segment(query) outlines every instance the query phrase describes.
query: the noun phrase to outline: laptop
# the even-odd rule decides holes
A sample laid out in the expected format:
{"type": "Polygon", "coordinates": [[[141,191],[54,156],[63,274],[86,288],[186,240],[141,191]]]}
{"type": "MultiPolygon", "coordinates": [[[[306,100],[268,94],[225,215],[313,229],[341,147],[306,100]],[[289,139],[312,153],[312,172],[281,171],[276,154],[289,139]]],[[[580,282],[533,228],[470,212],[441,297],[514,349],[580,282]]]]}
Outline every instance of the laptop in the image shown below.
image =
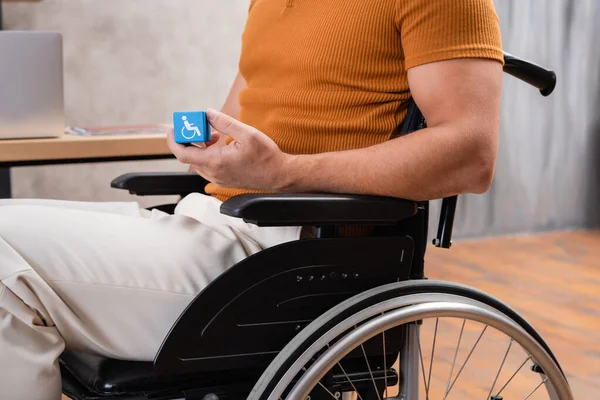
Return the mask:
{"type": "Polygon", "coordinates": [[[63,78],[62,34],[53,32],[25,31],[0,31],[0,139],[15,139],[49,137],[57,137],[63,135],[65,130],[63,78]]]}

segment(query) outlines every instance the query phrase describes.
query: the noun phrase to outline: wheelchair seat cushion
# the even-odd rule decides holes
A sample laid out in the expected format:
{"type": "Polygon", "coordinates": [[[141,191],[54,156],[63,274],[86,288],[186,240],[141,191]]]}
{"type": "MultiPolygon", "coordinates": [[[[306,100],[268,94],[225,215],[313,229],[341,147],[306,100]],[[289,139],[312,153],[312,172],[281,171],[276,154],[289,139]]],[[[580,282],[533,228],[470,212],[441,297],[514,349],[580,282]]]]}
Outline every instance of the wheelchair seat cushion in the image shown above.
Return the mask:
{"type": "MultiPolygon", "coordinates": [[[[186,385],[193,381],[198,381],[198,376],[186,375],[180,376],[157,375],[152,362],[139,362],[110,359],[66,350],[60,357],[60,366],[64,369],[83,386],[92,393],[103,396],[110,395],[145,393],[164,390],[186,385]]],[[[202,373],[202,377],[206,378],[206,374],[202,373]]]]}

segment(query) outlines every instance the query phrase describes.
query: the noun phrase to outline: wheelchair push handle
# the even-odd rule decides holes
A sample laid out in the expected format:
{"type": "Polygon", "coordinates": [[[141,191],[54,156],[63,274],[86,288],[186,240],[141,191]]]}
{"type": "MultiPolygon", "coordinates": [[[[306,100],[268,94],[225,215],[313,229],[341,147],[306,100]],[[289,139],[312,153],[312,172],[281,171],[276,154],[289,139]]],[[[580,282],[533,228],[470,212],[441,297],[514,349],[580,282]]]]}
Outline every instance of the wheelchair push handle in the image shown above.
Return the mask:
{"type": "Polygon", "coordinates": [[[504,72],[509,74],[539,89],[541,94],[544,96],[548,96],[555,90],[557,79],[556,74],[553,70],[548,70],[538,65],[519,58],[508,53],[504,53],[504,61],[505,59],[504,72]]]}

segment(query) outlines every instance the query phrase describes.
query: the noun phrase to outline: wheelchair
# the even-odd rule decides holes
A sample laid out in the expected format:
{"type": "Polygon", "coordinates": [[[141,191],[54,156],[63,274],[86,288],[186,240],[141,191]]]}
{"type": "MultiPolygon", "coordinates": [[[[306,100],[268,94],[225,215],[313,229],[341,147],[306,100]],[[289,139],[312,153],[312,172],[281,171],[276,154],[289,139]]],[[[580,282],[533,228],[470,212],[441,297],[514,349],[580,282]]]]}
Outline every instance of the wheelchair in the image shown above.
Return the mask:
{"type": "MultiPolygon", "coordinates": [[[[538,332],[507,304],[478,290],[455,283],[427,280],[423,268],[428,235],[429,203],[382,197],[334,194],[244,194],[223,202],[221,212],[259,226],[311,226],[311,236],[266,249],[234,265],[205,288],[180,316],[165,339],[153,362],[139,362],[111,359],[66,350],[59,359],[65,395],[75,400],[143,400],[194,399],[207,400],[354,399],[358,400],[480,398],[491,400],[549,398],[555,400],[573,400],[569,384],[555,356],[538,332]],[[368,229],[368,234],[352,234],[352,228],[368,229]],[[475,354],[483,356],[480,363],[472,362],[475,354]],[[464,386],[465,379],[475,382],[464,386]]],[[[113,187],[138,195],[184,195],[201,191],[207,182],[195,173],[137,173],[124,175],[111,182],[113,187]]],[[[543,96],[549,96],[557,85],[555,73],[506,53],[504,71],[538,88],[543,96]]],[[[450,249],[457,196],[443,199],[438,231],[433,245],[450,249]]],[[[413,101],[398,134],[403,135],[423,129],[427,123],[413,101]]],[[[169,213],[174,205],[157,207],[169,213]]]]}

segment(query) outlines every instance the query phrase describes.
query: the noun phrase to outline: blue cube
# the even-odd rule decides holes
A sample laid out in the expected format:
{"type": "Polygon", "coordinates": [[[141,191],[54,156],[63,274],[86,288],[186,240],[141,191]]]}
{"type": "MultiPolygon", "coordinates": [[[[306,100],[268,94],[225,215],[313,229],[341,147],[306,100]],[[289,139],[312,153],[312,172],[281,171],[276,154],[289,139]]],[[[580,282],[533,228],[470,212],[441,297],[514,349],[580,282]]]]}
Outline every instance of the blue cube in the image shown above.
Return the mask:
{"type": "Polygon", "coordinates": [[[211,140],[211,129],[204,111],[191,111],[187,112],[176,112],[173,114],[174,134],[175,142],[179,144],[186,144],[203,142],[207,142],[211,140]]]}

